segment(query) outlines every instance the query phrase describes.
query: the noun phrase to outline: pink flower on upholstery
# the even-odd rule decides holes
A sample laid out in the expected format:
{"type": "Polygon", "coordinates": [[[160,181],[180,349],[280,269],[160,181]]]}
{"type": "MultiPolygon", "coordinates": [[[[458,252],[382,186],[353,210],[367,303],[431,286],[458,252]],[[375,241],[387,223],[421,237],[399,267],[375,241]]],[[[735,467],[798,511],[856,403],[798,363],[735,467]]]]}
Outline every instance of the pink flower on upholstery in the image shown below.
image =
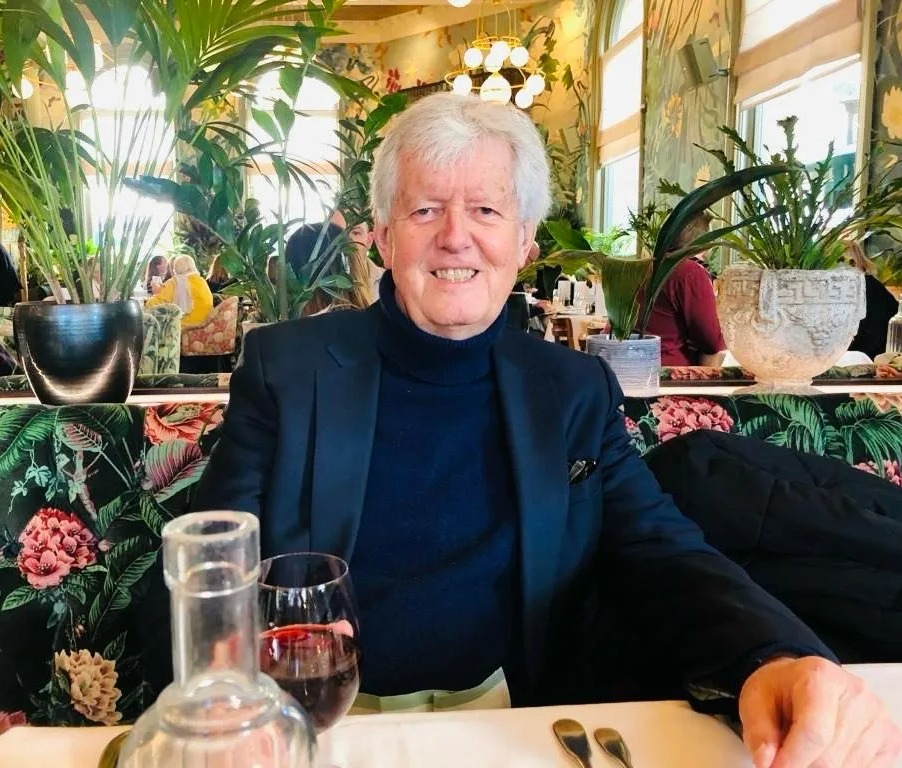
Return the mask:
{"type": "Polygon", "coordinates": [[[156,444],[181,439],[196,443],[204,433],[216,428],[222,421],[222,405],[217,403],[173,403],[145,408],[144,434],[152,444],[156,444]]]}
{"type": "Polygon", "coordinates": [[[734,424],[733,420],[723,407],[705,398],[673,397],[662,397],[652,403],[651,411],[658,424],[657,428],[659,439],[663,442],[683,434],[700,429],[729,432],[734,424]]]}
{"type": "Polygon", "coordinates": [[[24,711],[18,711],[10,712],[0,711],[0,736],[14,726],[28,725],[24,711]]]}
{"type": "MultiPolygon", "coordinates": [[[[898,460],[883,460],[884,476],[885,479],[895,485],[902,487],[902,469],[898,460]]],[[[870,474],[878,475],[877,466],[873,461],[867,461],[853,465],[858,469],[870,474]]]]}
{"type": "Polygon", "coordinates": [[[18,568],[31,586],[38,589],[58,586],[72,569],[82,569],[96,562],[96,538],[80,519],[73,514],[49,507],[40,509],[29,521],[17,540],[22,546],[17,559],[18,568]]]}

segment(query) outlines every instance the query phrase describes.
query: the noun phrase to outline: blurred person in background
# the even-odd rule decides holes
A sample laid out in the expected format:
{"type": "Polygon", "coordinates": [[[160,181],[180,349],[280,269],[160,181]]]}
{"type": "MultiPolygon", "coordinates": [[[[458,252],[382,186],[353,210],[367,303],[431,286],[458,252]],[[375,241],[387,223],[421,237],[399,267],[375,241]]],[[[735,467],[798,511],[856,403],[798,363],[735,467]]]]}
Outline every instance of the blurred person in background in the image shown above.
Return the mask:
{"type": "MultiPolygon", "coordinates": [[[[720,366],[725,355],[726,346],[718,319],[713,281],[704,261],[704,253],[683,260],[671,273],[657,298],[647,326],[647,333],[661,337],[661,363],[665,366],[720,366]]],[[[712,217],[705,211],[688,221],[676,240],[675,249],[683,248],[708,231],[712,217]]]]}
{"type": "Polygon", "coordinates": [[[182,254],[172,258],[171,267],[173,276],[164,282],[155,293],[145,304],[146,308],[165,303],[175,303],[182,311],[182,327],[203,324],[213,310],[213,295],[205,279],[199,274],[193,256],[182,254]]]}
{"type": "Polygon", "coordinates": [[[857,332],[849,347],[849,351],[859,351],[869,356],[872,360],[878,355],[886,351],[888,322],[897,312],[899,305],[897,300],[893,295],[874,274],[875,270],[873,262],[867,257],[861,244],[857,242],[847,242],[844,261],[864,273],[865,281],[866,314],[859,324],[857,332]]]}
{"type": "Polygon", "coordinates": [[[171,278],[169,260],[165,255],[159,254],[154,256],[148,261],[145,272],[145,288],[148,295],[153,295],[159,290],[165,280],[171,278]]]}

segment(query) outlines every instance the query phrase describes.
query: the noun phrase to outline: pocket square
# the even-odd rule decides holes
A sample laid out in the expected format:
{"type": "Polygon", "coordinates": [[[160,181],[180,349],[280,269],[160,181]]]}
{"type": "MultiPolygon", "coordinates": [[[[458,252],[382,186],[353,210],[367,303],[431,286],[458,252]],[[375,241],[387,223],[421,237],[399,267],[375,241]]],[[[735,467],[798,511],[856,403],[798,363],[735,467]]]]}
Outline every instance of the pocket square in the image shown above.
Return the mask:
{"type": "Polygon", "coordinates": [[[590,459],[578,459],[568,464],[568,483],[571,484],[579,483],[589,477],[595,470],[598,464],[597,460],[589,458],[590,459]]]}

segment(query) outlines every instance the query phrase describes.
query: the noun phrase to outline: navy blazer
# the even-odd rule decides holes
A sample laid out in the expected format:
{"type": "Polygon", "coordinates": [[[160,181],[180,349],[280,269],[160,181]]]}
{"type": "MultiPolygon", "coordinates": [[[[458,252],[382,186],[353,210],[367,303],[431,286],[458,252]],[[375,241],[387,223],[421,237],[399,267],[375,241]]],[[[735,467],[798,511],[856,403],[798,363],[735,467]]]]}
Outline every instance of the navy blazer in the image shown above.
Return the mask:
{"type": "MultiPolygon", "coordinates": [[[[518,506],[525,677],[509,681],[515,704],[600,699],[605,697],[589,667],[604,669],[604,637],[616,629],[609,607],[617,604],[640,637],[654,639],[655,653],[686,681],[715,678],[760,649],[786,646],[829,655],[829,651],[787,609],[750,581],[744,571],[707,545],[698,526],[683,516],[660,487],[629,440],[619,406],[623,396],[612,373],[599,359],[513,331],[504,331],[492,350],[511,456],[518,506]],[[568,484],[568,465],[579,459],[597,459],[597,469],[581,482],[568,484]]],[[[335,312],[257,329],[246,335],[242,358],[231,379],[230,398],[219,441],[198,487],[194,509],[240,509],[260,515],[263,556],[302,550],[325,551],[351,559],[363,507],[378,405],[381,362],[376,346],[379,305],[364,310],[335,312]]]]}

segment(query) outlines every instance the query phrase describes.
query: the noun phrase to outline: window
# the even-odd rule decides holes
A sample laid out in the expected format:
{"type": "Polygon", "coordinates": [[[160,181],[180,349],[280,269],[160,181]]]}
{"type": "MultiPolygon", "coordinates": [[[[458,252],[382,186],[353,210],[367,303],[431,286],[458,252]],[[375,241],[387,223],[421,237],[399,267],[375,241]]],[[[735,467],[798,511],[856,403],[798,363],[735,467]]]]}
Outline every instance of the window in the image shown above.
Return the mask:
{"type": "Polygon", "coordinates": [[[858,56],[852,59],[813,69],[802,78],[785,84],[776,93],[760,95],[761,100],[745,112],[744,120],[751,134],[751,143],[756,152],[764,156],[782,149],[786,138],[777,122],[790,115],[796,115],[795,137],[798,159],[807,165],[822,160],[827,154],[830,142],[834,144],[834,173],[836,178],[854,173],[858,137],[860,86],[862,70],[858,56]]]}
{"type": "MultiPolygon", "coordinates": [[[[630,211],[636,211],[639,205],[640,167],[638,150],[603,166],[604,189],[603,225],[606,230],[613,226],[628,227],[630,211]]],[[[636,242],[632,239],[627,243],[625,239],[618,243],[618,250],[625,252],[634,252],[636,242]]]]}
{"type": "Polygon", "coordinates": [[[860,54],[863,33],[859,0],[793,0],[792,4],[784,0],[746,0],[741,21],[742,28],[739,52],[732,70],[737,80],[735,98],[737,103],[759,100],[761,95],[786,83],[802,77],[816,68],[860,54]]]}
{"type": "Polygon", "coordinates": [[[609,37],[610,46],[625,38],[638,27],[642,25],[644,12],[642,0],[622,0],[614,11],[611,27],[611,33],[609,37]]]}
{"type": "MultiPolygon", "coordinates": [[[[287,221],[298,220],[308,223],[324,221],[334,206],[339,180],[334,164],[340,161],[337,138],[339,97],[331,88],[317,80],[306,78],[302,85],[295,105],[299,114],[289,136],[287,146],[289,157],[302,166],[313,185],[291,185],[286,203],[287,221]]],[[[260,201],[261,212],[266,219],[274,220],[279,201],[275,175],[272,163],[262,159],[259,170],[251,169],[248,175],[248,195],[260,201]]],[[[258,94],[254,107],[269,112],[274,101],[284,97],[278,85],[278,71],[274,71],[264,74],[258,83],[258,94]]],[[[271,140],[248,112],[248,128],[258,142],[263,143],[271,140]]]]}
{"type": "Polygon", "coordinates": [[[835,155],[854,155],[857,148],[861,63],[857,60],[825,74],[813,70],[807,77],[793,83],[791,87],[753,107],[755,124],[754,147],[759,153],[766,147],[773,149],[781,148],[784,142],[783,133],[777,122],[788,115],[797,115],[799,120],[796,126],[796,141],[800,161],[807,164],[821,160],[827,154],[829,143],[833,142],[835,155]]]}
{"type": "MultiPolygon", "coordinates": [[[[95,134],[104,152],[112,158],[114,164],[123,164],[129,173],[169,176],[172,170],[173,129],[163,119],[163,101],[161,96],[154,95],[148,72],[140,67],[117,66],[98,75],[92,86],[92,101],[96,107],[96,117],[83,117],[80,129],[89,134],[95,134]]],[[[142,240],[147,243],[156,242],[163,232],[163,239],[171,239],[172,205],[151,200],[129,190],[121,190],[117,197],[111,201],[106,180],[92,175],[88,180],[88,202],[95,241],[108,221],[112,220],[117,241],[127,241],[125,227],[139,209],[150,221],[142,240]]]]}
{"type": "Polygon", "coordinates": [[[601,109],[598,139],[601,186],[603,197],[601,223],[603,230],[615,225],[626,226],[629,211],[638,208],[640,170],[639,159],[643,58],[643,0],[619,0],[612,12],[610,26],[607,32],[605,49],[601,55],[601,109]]]}

